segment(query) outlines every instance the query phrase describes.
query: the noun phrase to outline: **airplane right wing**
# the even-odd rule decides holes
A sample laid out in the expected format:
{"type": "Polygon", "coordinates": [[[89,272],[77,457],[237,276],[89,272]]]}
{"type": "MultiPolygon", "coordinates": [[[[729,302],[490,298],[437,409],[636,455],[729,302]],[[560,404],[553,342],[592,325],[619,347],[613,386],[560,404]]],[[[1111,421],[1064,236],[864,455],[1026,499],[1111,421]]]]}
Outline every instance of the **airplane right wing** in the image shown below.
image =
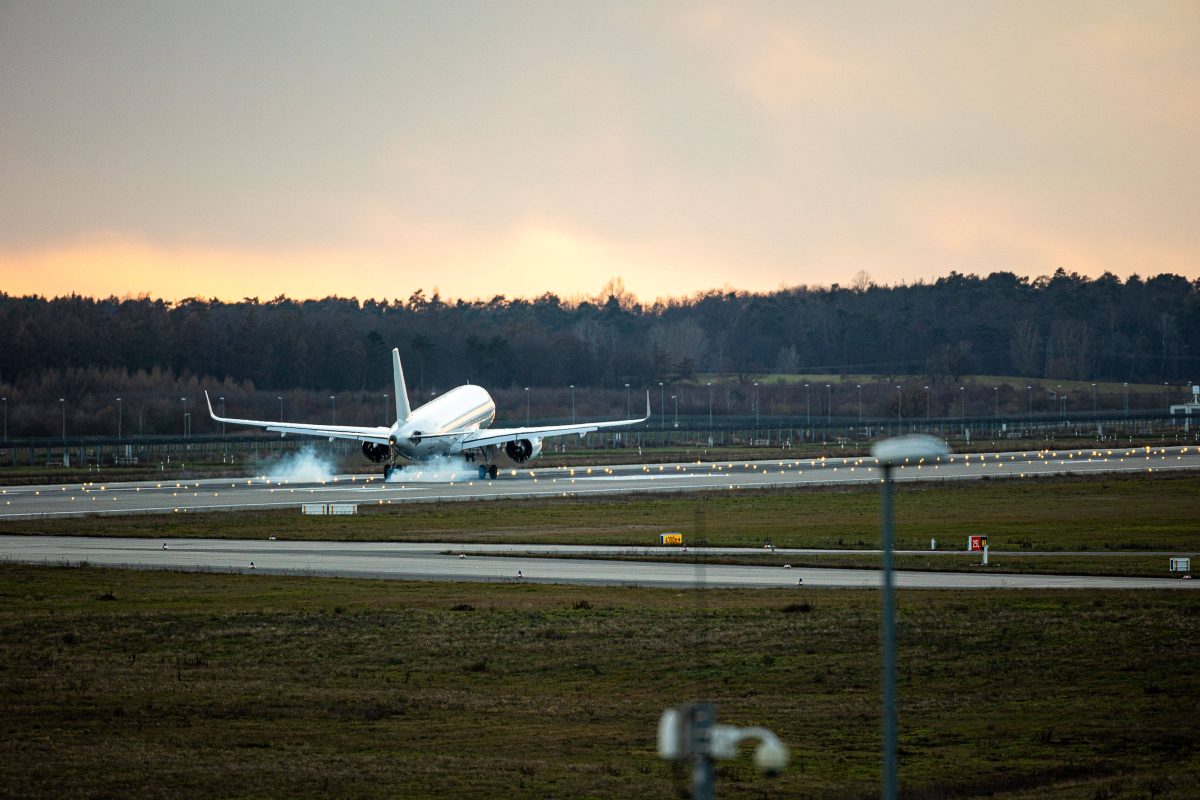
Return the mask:
{"type": "Polygon", "coordinates": [[[369,427],[343,426],[296,423],[218,417],[214,412],[209,395],[205,390],[205,396],[211,418],[216,421],[230,424],[262,428],[285,435],[290,434],[310,436],[331,439],[343,439],[389,445],[390,427],[369,427]]]}
{"type": "Polygon", "coordinates": [[[448,435],[462,435],[459,447],[464,450],[499,445],[524,439],[538,439],[552,437],[575,435],[580,436],[599,429],[630,426],[644,422],[651,417],[649,395],[647,391],[647,403],[645,416],[637,419],[597,422],[585,422],[576,424],[509,428],[489,428],[448,435]]]}

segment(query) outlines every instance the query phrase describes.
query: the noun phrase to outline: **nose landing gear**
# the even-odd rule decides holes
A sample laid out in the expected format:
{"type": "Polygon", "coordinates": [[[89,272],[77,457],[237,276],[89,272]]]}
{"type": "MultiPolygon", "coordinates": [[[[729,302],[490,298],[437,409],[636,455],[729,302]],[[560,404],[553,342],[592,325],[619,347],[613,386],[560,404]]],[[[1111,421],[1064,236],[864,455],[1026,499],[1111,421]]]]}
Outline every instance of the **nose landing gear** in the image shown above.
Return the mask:
{"type": "Polygon", "coordinates": [[[494,465],[479,465],[478,469],[479,479],[490,479],[495,480],[498,476],[498,466],[494,465]]]}

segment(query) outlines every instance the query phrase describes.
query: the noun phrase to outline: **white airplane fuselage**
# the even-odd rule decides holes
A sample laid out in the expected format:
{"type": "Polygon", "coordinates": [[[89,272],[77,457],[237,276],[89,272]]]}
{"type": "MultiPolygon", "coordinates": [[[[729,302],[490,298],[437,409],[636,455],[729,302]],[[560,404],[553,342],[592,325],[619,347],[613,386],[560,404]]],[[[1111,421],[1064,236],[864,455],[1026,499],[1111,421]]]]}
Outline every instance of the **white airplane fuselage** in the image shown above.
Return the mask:
{"type": "Polygon", "coordinates": [[[462,385],[413,410],[407,420],[393,424],[389,438],[392,446],[400,457],[409,461],[420,461],[439,456],[460,453],[462,436],[441,437],[431,436],[453,431],[464,433],[488,427],[495,419],[496,405],[487,391],[476,385],[462,385]]]}

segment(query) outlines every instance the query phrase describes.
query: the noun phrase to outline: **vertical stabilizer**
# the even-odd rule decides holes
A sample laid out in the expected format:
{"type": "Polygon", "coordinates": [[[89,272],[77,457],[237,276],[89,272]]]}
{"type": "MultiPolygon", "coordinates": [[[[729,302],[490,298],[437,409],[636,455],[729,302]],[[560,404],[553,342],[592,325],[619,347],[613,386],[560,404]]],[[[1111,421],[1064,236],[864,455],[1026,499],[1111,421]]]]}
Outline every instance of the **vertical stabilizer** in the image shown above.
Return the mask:
{"type": "Polygon", "coordinates": [[[403,424],[410,415],[410,409],[405,380],[402,368],[398,349],[392,349],[392,355],[396,412],[397,421],[403,424]]]}

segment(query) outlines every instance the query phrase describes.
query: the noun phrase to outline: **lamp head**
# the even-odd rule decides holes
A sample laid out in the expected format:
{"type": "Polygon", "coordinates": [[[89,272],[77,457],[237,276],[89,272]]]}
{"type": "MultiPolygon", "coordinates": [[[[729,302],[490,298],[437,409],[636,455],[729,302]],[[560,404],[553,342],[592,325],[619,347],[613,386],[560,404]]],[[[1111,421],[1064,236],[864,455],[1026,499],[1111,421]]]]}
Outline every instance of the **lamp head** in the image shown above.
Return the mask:
{"type": "Polygon", "coordinates": [[[917,461],[949,454],[951,450],[943,440],[932,436],[916,434],[891,438],[877,443],[872,447],[872,456],[878,460],[881,466],[894,466],[910,461],[917,461]]]}

